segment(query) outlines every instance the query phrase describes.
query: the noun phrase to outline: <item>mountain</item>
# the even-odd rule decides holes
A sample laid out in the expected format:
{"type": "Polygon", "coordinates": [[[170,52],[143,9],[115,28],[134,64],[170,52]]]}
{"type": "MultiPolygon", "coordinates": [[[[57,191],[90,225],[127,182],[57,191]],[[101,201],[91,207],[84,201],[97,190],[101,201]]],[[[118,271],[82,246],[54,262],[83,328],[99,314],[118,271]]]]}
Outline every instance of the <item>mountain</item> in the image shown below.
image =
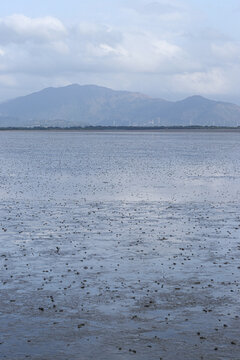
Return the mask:
{"type": "Polygon", "coordinates": [[[77,84],[56,88],[47,88],[29,95],[10,100],[0,104],[0,126],[4,127],[9,126],[75,126],[97,125],[128,126],[187,126],[191,125],[212,126],[240,126],[240,107],[234,104],[210,100],[199,96],[193,96],[181,101],[173,102],[160,99],[151,98],[143,94],[125,91],[116,91],[103,87],[92,85],[87,85],[81,86],[77,84]]]}

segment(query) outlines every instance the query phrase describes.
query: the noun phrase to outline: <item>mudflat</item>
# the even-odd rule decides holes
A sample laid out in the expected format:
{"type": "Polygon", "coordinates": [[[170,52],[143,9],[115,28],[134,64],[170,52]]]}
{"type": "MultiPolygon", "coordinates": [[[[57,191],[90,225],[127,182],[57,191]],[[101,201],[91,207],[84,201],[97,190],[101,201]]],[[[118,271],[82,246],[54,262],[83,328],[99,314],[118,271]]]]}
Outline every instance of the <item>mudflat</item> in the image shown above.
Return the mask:
{"type": "Polygon", "coordinates": [[[0,303],[0,358],[13,360],[32,359],[116,360],[121,359],[240,359],[239,329],[240,323],[240,133],[228,132],[119,132],[115,133],[87,132],[12,132],[0,132],[0,222],[0,260],[1,264],[0,303]]]}

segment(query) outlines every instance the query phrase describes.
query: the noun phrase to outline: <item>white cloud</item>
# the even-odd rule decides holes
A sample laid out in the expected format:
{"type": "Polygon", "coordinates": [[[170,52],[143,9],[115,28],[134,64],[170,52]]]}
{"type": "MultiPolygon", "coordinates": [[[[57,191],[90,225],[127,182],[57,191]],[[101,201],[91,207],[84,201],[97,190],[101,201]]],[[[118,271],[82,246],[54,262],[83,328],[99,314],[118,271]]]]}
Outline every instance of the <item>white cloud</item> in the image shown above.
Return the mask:
{"type": "Polygon", "coordinates": [[[0,20],[0,27],[7,24],[7,28],[13,30],[5,40],[4,49],[2,49],[2,64],[5,64],[6,71],[11,72],[35,72],[40,75],[49,75],[53,77],[58,76],[60,73],[72,71],[79,72],[85,71],[104,72],[142,72],[151,73],[156,71],[160,72],[169,71],[170,65],[177,66],[184,54],[180,47],[174,44],[169,41],[155,36],[149,32],[137,32],[119,31],[108,26],[89,23],[84,23],[78,24],[67,29],[56,19],[52,18],[29,19],[21,15],[15,15],[9,18],[0,20]],[[24,21],[20,27],[20,20],[24,21]]]}
{"type": "Polygon", "coordinates": [[[228,42],[218,44],[214,43],[211,45],[211,49],[214,56],[223,60],[236,62],[240,60],[240,44],[238,43],[231,42],[227,41],[228,42]]]}
{"type": "Polygon", "coordinates": [[[185,6],[183,6],[183,4],[178,1],[165,0],[151,1],[140,1],[142,0],[138,1],[134,4],[130,3],[128,3],[127,7],[133,10],[139,14],[145,17],[157,17],[158,19],[159,20],[164,21],[168,21],[172,22],[177,20],[181,20],[184,17],[185,13],[185,6]]]}
{"type": "Polygon", "coordinates": [[[26,16],[19,14],[16,14],[0,19],[0,43],[4,44],[13,43],[22,43],[28,41],[55,41],[63,38],[67,33],[65,28],[61,21],[53,17],[48,16],[41,18],[30,18],[26,16]]]}
{"type": "Polygon", "coordinates": [[[197,94],[209,95],[222,94],[226,93],[229,89],[229,84],[226,75],[221,68],[213,68],[208,71],[204,72],[196,72],[179,74],[172,76],[172,81],[176,88],[177,89],[183,92],[197,94]]]}
{"type": "Polygon", "coordinates": [[[77,41],[77,39],[82,42],[90,42],[95,45],[104,42],[108,43],[109,45],[113,45],[119,43],[122,39],[122,32],[109,26],[100,24],[92,23],[82,22],[71,28],[71,34],[77,41]]]}
{"type": "Polygon", "coordinates": [[[116,26],[85,21],[67,25],[55,17],[46,17],[32,18],[17,14],[0,19],[0,83],[2,87],[0,97],[4,94],[9,97],[17,95],[17,88],[21,96],[21,91],[26,93],[47,86],[58,86],[68,84],[72,82],[89,83],[95,83],[118,89],[136,90],[168,98],[169,94],[188,95],[195,93],[206,95],[223,95],[237,89],[240,76],[239,72],[240,44],[216,31],[201,28],[191,33],[184,22],[185,10],[178,1],[159,1],[151,2],[142,0],[135,3],[134,18],[136,25],[132,24],[127,27],[121,26],[116,26]],[[176,16],[174,22],[165,22],[168,16],[176,16]],[[146,26],[149,22],[150,17],[151,26],[146,26]]]}

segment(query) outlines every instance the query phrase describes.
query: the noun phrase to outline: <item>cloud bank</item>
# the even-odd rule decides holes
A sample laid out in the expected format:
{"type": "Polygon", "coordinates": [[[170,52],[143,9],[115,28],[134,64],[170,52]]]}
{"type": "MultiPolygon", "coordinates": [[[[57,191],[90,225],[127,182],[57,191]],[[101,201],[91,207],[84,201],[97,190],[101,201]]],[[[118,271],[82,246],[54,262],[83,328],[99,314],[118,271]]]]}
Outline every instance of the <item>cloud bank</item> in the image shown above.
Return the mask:
{"type": "Polygon", "coordinates": [[[53,16],[37,17],[29,17],[22,14],[14,14],[0,19],[0,100],[19,95],[48,86],[59,86],[74,83],[93,83],[118,89],[137,90],[153,95],[167,98],[176,97],[180,98],[192,94],[198,94],[222,98],[233,95],[237,91],[240,73],[239,69],[240,43],[210,27],[195,27],[194,23],[196,14],[184,3],[169,1],[133,1],[131,7],[122,5],[120,16],[133,20],[121,27],[118,22],[107,23],[83,21],[70,23],[53,16]]]}

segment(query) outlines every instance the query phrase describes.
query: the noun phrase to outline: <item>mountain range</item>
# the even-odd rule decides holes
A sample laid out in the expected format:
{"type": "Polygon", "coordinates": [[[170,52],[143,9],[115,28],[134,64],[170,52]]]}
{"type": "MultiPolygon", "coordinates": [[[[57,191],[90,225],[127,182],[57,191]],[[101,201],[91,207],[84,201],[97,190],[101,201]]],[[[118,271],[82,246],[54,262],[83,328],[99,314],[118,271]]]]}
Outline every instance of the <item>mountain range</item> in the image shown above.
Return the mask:
{"type": "Polygon", "coordinates": [[[35,93],[9,100],[0,104],[0,127],[10,127],[57,126],[61,127],[82,126],[191,126],[199,125],[200,126],[229,126],[234,127],[240,125],[240,107],[230,103],[210,100],[201,96],[192,96],[180,101],[174,102],[156,98],[152,98],[142,94],[134,92],[122,91],[117,91],[104,87],[93,85],[83,85],[73,84],[68,86],[56,88],[47,88],[35,93]]]}

